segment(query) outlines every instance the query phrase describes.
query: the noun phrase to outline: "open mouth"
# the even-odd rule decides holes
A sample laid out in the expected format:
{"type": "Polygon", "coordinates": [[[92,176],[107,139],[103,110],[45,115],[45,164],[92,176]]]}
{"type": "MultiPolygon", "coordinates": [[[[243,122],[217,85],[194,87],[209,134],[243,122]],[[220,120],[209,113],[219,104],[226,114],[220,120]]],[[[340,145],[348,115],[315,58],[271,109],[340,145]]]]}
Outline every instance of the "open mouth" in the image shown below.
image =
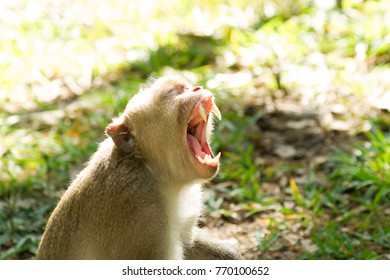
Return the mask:
{"type": "Polygon", "coordinates": [[[189,118],[186,137],[188,145],[190,149],[193,153],[195,157],[201,164],[212,167],[217,167],[219,162],[220,154],[219,152],[217,156],[214,156],[207,141],[208,137],[206,134],[208,130],[207,127],[208,122],[210,113],[213,112],[218,119],[221,120],[221,114],[218,108],[213,101],[213,97],[211,93],[207,92],[199,99],[191,113],[189,118]]]}

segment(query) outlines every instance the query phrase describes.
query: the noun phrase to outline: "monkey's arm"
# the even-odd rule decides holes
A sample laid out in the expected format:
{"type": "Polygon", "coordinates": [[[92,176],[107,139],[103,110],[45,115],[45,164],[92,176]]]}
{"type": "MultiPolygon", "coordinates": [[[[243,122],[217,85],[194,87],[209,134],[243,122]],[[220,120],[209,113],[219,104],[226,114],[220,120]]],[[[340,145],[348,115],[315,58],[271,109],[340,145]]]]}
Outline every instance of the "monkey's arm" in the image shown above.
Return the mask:
{"type": "Polygon", "coordinates": [[[207,240],[203,237],[198,237],[190,244],[185,246],[184,251],[184,255],[185,259],[192,260],[237,260],[241,259],[239,254],[227,248],[220,244],[213,243],[207,240]]]}

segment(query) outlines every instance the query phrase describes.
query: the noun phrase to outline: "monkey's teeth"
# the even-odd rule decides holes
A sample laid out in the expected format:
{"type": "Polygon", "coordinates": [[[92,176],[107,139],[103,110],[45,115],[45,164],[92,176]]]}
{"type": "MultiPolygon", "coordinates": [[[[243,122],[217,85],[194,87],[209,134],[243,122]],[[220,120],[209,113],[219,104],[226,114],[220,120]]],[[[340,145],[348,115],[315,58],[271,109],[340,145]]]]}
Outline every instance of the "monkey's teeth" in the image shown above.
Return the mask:
{"type": "Polygon", "coordinates": [[[220,121],[222,120],[221,112],[220,111],[216,104],[215,104],[213,100],[212,105],[212,110],[211,110],[220,121]]]}
{"type": "Polygon", "coordinates": [[[196,157],[200,162],[209,166],[216,167],[218,165],[220,156],[221,156],[221,153],[217,153],[219,154],[213,158],[212,157],[211,155],[207,154],[205,155],[203,159],[200,156],[196,155],[196,157]]]}
{"type": "Polygon", "coordinates": [[[207,122],[207,114],[203,105],[202,103],[201,105],[200,105],[198,110],[199,114],[204,121],[207,122]]]}

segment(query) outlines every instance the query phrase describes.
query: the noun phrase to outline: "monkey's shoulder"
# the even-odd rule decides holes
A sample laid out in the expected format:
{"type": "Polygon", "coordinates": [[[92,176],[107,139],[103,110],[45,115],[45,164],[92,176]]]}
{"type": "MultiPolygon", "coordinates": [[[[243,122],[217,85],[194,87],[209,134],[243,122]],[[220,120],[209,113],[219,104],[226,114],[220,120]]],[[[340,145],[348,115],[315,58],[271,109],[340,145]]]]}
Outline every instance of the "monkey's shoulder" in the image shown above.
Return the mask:
{"type": "Polygon", "coordinates": [[[66,194],[73,196],[95,196],[102,197],[108,195],[118,196],[135,194],[138,192],[149,192],[154,189],[156,184],[154,178],[148,169],[142,158],[138,158],[133,155],[127,155],[120,153],[110,139],[106,139],[99,146],[98,150],[93,154],[83,170],[77,176],[68,189],[66,194]]]}

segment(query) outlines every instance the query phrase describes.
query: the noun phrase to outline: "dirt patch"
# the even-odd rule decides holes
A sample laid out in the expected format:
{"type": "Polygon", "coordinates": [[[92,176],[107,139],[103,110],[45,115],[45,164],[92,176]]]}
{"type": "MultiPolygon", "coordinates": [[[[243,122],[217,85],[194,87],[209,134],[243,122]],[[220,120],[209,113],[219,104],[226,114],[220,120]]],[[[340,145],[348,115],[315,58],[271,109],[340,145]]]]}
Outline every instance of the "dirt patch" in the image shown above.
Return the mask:
{"type": "MultiPolygon", "coordinates": [[[[309,220],[321,223],[319,219],[298,206],[291,193],[291,177],[300,189],[308,179],[309,172],[324,174],[329,173],[329,168],[326,164],[330,157],[336,153],[336,148],[343,149],[348,149],[356,138],[348,134],[346,130],[335,127],[329,129],[323,126],[324,116],[317,113],[294,112],[288,111],[276,111],[263,114],[257,123],[248,129],[247,134],[255,148],[266,168],[271,168],[277,166],[286,166],[275,173],[271,179],[261,182],[261,189],[268,195],[277,199],[275,205],[249,217],[245,216],[246,211],[238,204],[231,200],[221,192],[218,192],[218,184],[209,187],[215,190],[217,197],[224,197],[223,208],[237,215],[225,219],[220,215],[213,213],[209,216],[202,218],[201,222],[209,231],[212,238],[227,240],[231,243],[236,243],[244,259],[300,259],[304,252],[316,251],[316,245],[311,243],[310,236],[311,226],[302,222],[309,220]],[[301,214],[283,214],[279,211],[282,207],[294,210],[293,213],[301,214]],[[265,244],[263,240],[271,240],[269,244],[265,244]]],[[[254,107],[249,107],[245,112],[249,115],[254,114],[262,108],[254,107]]],[[[319,184],[326,185],[328,181],[319,175],[316,179],[319,184]]],[[[230,182],[224,182],[226,186],[230,182]]]]}

